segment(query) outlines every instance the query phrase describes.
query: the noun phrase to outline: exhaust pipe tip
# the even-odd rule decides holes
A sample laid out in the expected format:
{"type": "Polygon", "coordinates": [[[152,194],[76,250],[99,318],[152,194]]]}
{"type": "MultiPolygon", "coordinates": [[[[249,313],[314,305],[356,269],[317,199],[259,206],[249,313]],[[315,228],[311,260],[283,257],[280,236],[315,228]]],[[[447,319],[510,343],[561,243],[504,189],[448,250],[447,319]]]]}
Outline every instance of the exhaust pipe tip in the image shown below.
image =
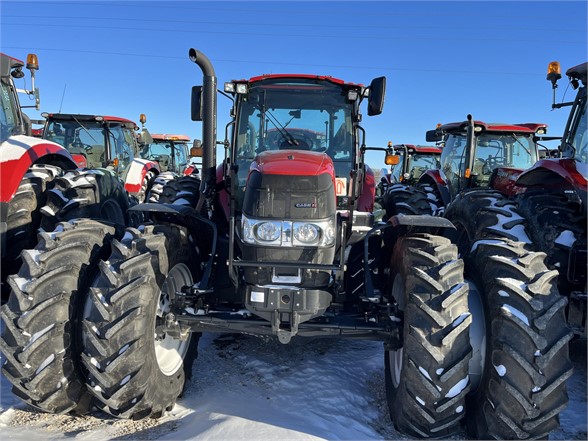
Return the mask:
{"type": "Polygon", "coordinates": [[[198,51],[193,48],[190,48],[189,51],[189,57],[192,62],[196,63],[197,61],[198,55],[198,51]]]}

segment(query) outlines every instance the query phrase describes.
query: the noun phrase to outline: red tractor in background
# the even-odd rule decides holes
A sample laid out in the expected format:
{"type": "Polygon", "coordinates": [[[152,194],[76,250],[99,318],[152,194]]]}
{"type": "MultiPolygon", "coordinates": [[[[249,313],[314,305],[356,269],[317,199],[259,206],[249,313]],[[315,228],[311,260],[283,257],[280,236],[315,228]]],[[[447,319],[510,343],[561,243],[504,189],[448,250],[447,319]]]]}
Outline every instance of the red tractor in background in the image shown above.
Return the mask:
{"type": "MultiPolygon", "coordinates": [[[[152,141],[151,136],[145,127],[139,134],[139,141],[134,133],[139,128],[133,121],[123,118],[111,116],[70,114],[57,113],[53,114],[43,113],[46,121],[43,133],[44,138],[55,142],[65,147],[73,155],[79,168],[91,170],[107,169],[120,178],[124,183],[124,188],[131,196],[136,198],[139,202],[143,202],[152,185],[155,178],[161,171],[158,162],[135,157],[140,149],[140,145],[148,144],[152,141]]],[[[75,192],[76,182],[83,178],[64,182],[63,192],[75,192]]],[[[53,200],[56,206],[60,205],[59,197],[53,200]]]]}
{"type": "Polygon", "coordinates": [[[35,71],[39,69],[37,56],[29,53],[25,67],[31,72],[31,90],[18,90],[13,79],[24,78],[25,62],[0,53],[1,96],[2,104],[0,111],[0,222],[2,302],[7,298],[10,288],[5,283],[8,275],[16,272],[21,265],[20,252],[25,248],[32,248],[36,243],[36,233],[41,221],[40,209],[46,202],[48,185],[65,170],[75,169],[76,165],[71,155],[61,145],[31,137],[31,121],[22,111],[22,107],[40,107],[39,93],[35,86],[35,71]],[[18,91],[35,98],[35,106],[20,106],[18,91]]]}
{"type": "Polygon", "coordinates": [[[567,402],[565,381],[573,371],[566,346],[573,335],[566,323],[566,299],[557,288],[557,272],[549,267],[546,257],[532,240],[531,227],[518,209],[516,198],[516,182],[538,159],[537,141],[547,130],[546,124],[501,124],[476,121],[469,114],[466,121],[440,125],[434,130],[427,132],[427,142],[441,142],[442,150],[440,168],[426,171],[410,191],[412,195],[401,204],[386,209],[400,213],[418,213],[442,215],[456,226],[456,230],[445,229],[443,234],[457,244],[460,258],[464,260],[466,279],[470,287],[469,304],[473,319],[470,332],[473,348],[486,347],[487,358],[474,356],[480,376],[471,368],[472,393],[468,398],[468,404],[479,403],[476,411],[466,421],[474,434],[481,425],[500,434],[500,438],[540,437],[557,425],[557,414],[567,402]],[[485,375],[489,365],[495,365],[491,375],[485,375]]]}
{"type": "MultiPolygon", "coordinates": [[[[391,166],[390,174],[384,168],[378,188],[379,202],[382,207],[396,208],[396,206],[405,204],[407,200],[411,199],[413,194],[412,188],[417,182],[426,170],[435,169],[439,168],[442,149],[438,146],[424,146],[408,144],[398,144],[393,146],[394,152],[398,156],[399,164],[391,166]]],[[[398,213],[390,208],[386,214],[386,219],[398,213]]],[[[403,205],[406,210],[411,210],[411,205],[403,205]]],[[[404,214],[421,214],[417,211],[409,213],[405,211],[404,214]]]]}
{"type": "Polygon", "coordinates": [[[560,157],[542,159],[519,176],[516,180],[514,190],[521,213],[525,216],[530,225],[529,233],[534,244],[547,254],[547,263],[559,272],[558,282],[560,291],[569,297],[568,322],[576,334],[586,338],[587,284],[587,222],[588,158],[588,134],[586,108],[587,62],[566,70],[566,74],[573,89],[578,91],[573,102],[555,104],[555,91],[561,72],[559,62],[554,62],[549,64],[547,79],[551,81],[554,93],[553,109],[571,105],[569,115],[559,149],[560,157]]]}
{"type": "Polygon", "coordinates": [[[199,172],[196,164],[192,162],[189,144],[191,140],[189,136],[180,134],[152,134],[152,143],[140,144],[139,156],[144,159],[157,162],[160,167],[161,173],[155,178],[147,196],[146,200],[150,202],[158,202],[162,196],[163,191],[166,193],[161,201],[169,202],[173,202],[173,196],[176,196],[180,192],[165,186],[178,176],[192,176],[192,189],[199,189],[200,181],[197,176],[199,172]]]}

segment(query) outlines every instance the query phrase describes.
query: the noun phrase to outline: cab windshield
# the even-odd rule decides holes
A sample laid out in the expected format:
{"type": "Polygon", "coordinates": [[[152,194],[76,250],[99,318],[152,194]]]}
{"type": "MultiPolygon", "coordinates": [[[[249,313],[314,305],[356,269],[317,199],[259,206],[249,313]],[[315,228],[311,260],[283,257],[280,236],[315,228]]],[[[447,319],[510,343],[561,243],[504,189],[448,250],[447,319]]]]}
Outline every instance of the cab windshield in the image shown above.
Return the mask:
{"type": "Polygon", "coordinates": [[[188,149],[187,145],[184,143],[179,143],[171,141],[158,141],[146,145],[141,149],[140,154],[141,158],[157,161],[161,167],[161,171],[179,171],[175,169],[183,168],[188,162],[186,153],[188,149]]]}
{"type": "Polygon", "coordinates": [[[351,168],[354,144],[352,116],[354,103],[347,100],[347,93],[342,87],[324,82],[305,79],[304,81],[288,80],[269,80],[250,88],[249,93],[241,99],[238,110],[239,114],[236,130],[236,161],[251,161],[256,155],[265,151],[278,150],[302,150],[326,153],[333,159],[337,175],[348,175],[351,168]]]}
{"type": "MultiPolygon", "coordinates": [[[[476,136],[476,143],[472,173],[478,186],[488,185],[494,168],[509,167],[523,170],[530,168],[537,160],[537,148],[532,134],[505,133],[499,132],[486,132],[476,136]]],[[[465,133],[450,134],[446,139],[441,158],[442,169],[449,181],[457,185],[457,179],[464,177],[467,162],[465,157],[466,137],[465,133]]]]}
{"type": "Polygon", "coordinates": [[[585,94],[584,96],[572,110],[570,118],[572,122],[567,138],[564,141],[564,153],[565,151],[565,145],[571,145],[575,150],[575,156],[580,162],[587,163],[588,161],[588,125],[586,113],[587,105],[587,99],[585,94]]]}

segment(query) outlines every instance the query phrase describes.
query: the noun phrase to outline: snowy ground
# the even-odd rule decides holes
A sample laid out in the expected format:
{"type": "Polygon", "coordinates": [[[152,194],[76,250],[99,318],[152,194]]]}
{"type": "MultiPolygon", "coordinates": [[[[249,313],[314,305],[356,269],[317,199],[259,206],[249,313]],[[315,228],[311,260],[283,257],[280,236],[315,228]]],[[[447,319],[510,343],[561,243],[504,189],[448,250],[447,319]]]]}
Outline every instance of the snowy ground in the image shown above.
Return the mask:
{"type": "MultiPolygon", "coordinates": [[[[81,417],[58,416],[39,413],[24,405],[11,394],[8,381],[2,376],[0,420],[1,440],[8,440],[132,440],[360,440],[409,439],[394,431],[387,412],[384,391],[382,343],[365,341],[313,339],[295,339],[288,346],[254,337],[216,334],[206,334],[201,340],[199,357],[194,366],[194,376],[184,396],[169,415],[161,419],[135,422],[113,419],[102,413],[81,417]]],[[[586,340],[571,343],[571,352],[576,372],[567,384],[571,403],[561,415],[561,428],[549,436],[551,440],[587,439],[586,380],[586,340]]],[[[467,439],[463,434],[452,439],[467,439]]]]}

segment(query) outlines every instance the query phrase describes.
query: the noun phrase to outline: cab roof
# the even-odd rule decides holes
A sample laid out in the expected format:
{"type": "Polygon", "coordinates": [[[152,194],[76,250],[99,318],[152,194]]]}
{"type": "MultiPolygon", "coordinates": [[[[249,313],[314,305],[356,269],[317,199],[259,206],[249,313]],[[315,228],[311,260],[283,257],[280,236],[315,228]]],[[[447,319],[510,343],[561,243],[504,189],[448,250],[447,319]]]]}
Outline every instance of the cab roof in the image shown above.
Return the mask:
{"type": "Polygon", "coordinates": [[[584,62],[584,63],[578,65],[570,68],[566,71],[566,75],[571,78],[575,78],[581,80],[586,86],[587,82],[587,76],[588,62],[584,62]]]}
{"type": "MultiPolygon", "coordinates": [[[[495,132],[528,133],[535,133],[540,128],[547,128],[547,124],[537,123],[520,123],[516,124],[500,123],[487,123],[482,121],[476,120],[473,125],[481,127],[486,131],[495,132]]],[[[436,131],[440,132],[450,133],[465,132],[469,121],[463,121],[461,122],[455,122],[441,125],[436,131]]]]}
{"type": "Polygon", "coordinates": [[[46,118],[48,119],[59,121],[76,121],[74,120],[90,122],[101,121],[114,123],[118,123],[124,125],[130,126],[131,124],[135,129],[139,129],[137,125],[134,121],[124,118],[113,116],[98,115],[80,114],[51,113],[53,114],[48,114],[46,118]]]}
{"type": "Polygon", "coordinates": [[[0,52],[0,73],[2,77],[6,77],[10,76],[11,70],[17,67],[24,67],[24,61],[9,56],[5,54],[0,52]]]}
{"type": "Polygon", "coordinates": [[[153,134],[151,135],[154,141],[166,141],[170,140],[175,141],[184,141],[188,142],[190,141],[190,137],[186,135],[180,134],[153,134]]]}
{"type": "Polygon", "coordinates": [[[361,84],[346,82],[340,79],[329,76],[324,75],[302,74],[263,74],[263,75],[252,77],[248,80],[244,80],[246,79],[235,81],[236,82],[246,82],[251,83],[274,79],[308,79],[324,81],[330,82],[334,84],[341,85],[345,85],[351,87],[363,87],[363,85],[361,84]]]}
{"type": "Polygon", "coordinates": [[[409,144],[396,144],[392,146],[396,150],[404,150],[405,148],[411,151],[411,150],[418,153],[423,153],[442,154],[442,148],[434,146],[424,146],[409,144]]]}

